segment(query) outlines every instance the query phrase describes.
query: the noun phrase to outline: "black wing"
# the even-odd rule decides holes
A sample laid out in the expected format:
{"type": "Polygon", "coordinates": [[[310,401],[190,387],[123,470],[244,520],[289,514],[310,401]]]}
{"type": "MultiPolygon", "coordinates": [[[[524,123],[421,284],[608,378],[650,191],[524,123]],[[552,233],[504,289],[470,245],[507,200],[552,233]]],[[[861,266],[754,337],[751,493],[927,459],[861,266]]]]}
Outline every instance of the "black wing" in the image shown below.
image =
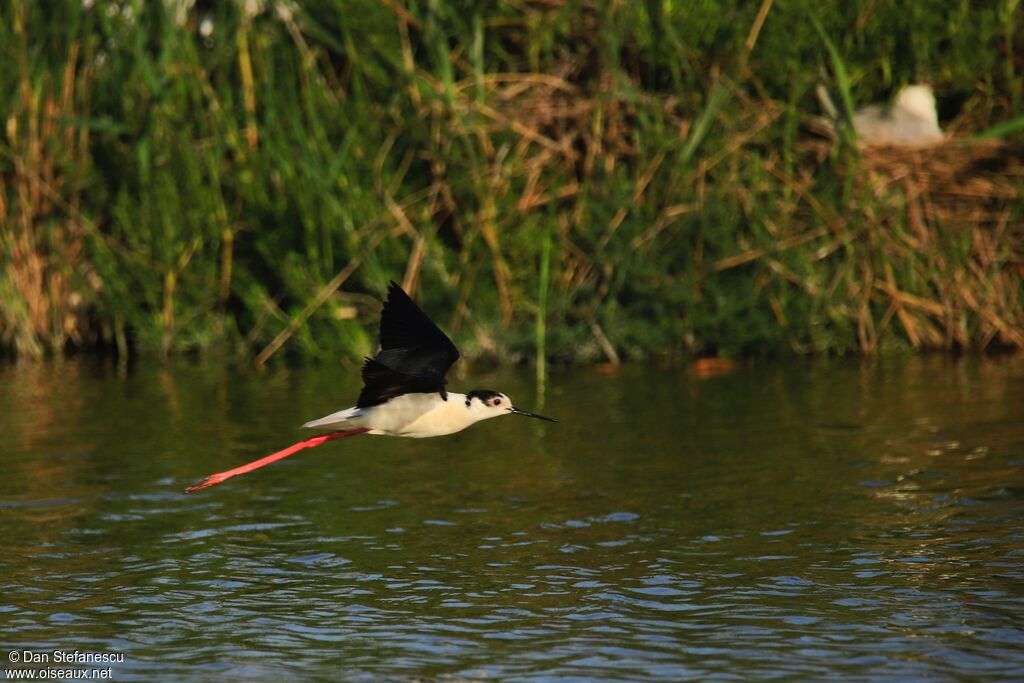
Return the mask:
{"type": "Polygon", "coordinates": [[[409,393],[443,393],[445,378],[418,377],[406,374],[392,369],[373,359],[367,358],[364,364],[362,374],[364,386],[357,400],[357,408],[365,408],[381,404],[395,397],[409,393]]]}
{"type": "Polygon", "coordinates": [[[373,359],[393,370],[417,377],[433,377],[442,381],[449,368],[460,356],[459,351],[452,342],[394,281],[389,285],[388,298],[383,309],[380,326],[380,340],[381,350],[373,359]]]}
{"type": "Polygon", "coordinates": [[[404,393],[440,393],[444,396],[445,375],[450,366],[459,358],[459,351],[451,341],[393,280],[381,315],[380,336],[381,351],[372,359],[368,359],[363,369],[364,388],[357,404],[358,408],[376,405],[404,393]]]}

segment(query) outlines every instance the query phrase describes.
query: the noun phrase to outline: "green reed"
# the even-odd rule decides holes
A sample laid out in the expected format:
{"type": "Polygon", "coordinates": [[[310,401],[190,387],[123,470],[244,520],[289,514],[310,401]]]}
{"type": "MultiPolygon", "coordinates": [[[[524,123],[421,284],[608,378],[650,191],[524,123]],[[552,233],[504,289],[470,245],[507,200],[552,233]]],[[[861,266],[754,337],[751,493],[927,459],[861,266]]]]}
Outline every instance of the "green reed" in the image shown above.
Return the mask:
{"type": "Polygon", "coordinates": [[[928,80],[939,95],[941,116],[965,136],[981,131],[1009,142],[1020,139],[1018,104],[1023,93],[1021,3],[879,3],[826,6],[813,2],[480,4],[437,0],[330,0],[268,4],[253,17],[238,2],[182,11],[176,3],[61,0],[46,4],[17,0],[0,7],[4,127],[0,134],[0,343],[18,355],[38,356],[76,346],[163,353],[222,351],[262,363],[290,356],[352,359],[372,351],[378,298],[390,278],[406,282],[470,354],[583,362],[679,353],[870,352],[887,348],[1023,346],[1020,179],[1011,168],[1001,175],[980,222],[949,221],[954,212],[917,208],[903,186],[877,183],[851,144],[830,148],[808,130],[819,111],[813,88],[824,80],[841,95],[844,109],[885,98],[903,83],[928,80]]]}

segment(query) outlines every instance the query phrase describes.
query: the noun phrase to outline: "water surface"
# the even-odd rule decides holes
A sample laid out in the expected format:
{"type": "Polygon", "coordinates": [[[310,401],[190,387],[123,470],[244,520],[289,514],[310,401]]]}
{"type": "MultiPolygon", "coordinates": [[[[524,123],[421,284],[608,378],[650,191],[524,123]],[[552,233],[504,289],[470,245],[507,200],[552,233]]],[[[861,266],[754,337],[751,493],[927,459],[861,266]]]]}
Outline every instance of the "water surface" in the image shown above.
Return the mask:
{"type": "MultiPolygon", "coordinates": [[[[543,412],[560,418],[558,426],[507,416],[450,437],[418,441],[366,436],[332,443],[194,495],[180,491],[203,476],[247,462],[301,438],[297,424],[348,405],[358,390],[349,371],[329,367],[241,374],[216,366],[137,367],[125,372],[86,361],[0,367],[0,545],[1,652],[71,650],[124,653],[113,667],[114,680],[300,679],[373,680],[485,679],[538,680],[823,679],[1022,680],[1024,669],[1024,364],[1021,359],[894,358],[873,362],[762,363],[703,380],[681,369],[632,367],[610,376],[582,371],[552,376],[543,412]]],[[[452,387],[502,389],[527,409],[539,408],[527,373],[453,378],[452,387]]]]}

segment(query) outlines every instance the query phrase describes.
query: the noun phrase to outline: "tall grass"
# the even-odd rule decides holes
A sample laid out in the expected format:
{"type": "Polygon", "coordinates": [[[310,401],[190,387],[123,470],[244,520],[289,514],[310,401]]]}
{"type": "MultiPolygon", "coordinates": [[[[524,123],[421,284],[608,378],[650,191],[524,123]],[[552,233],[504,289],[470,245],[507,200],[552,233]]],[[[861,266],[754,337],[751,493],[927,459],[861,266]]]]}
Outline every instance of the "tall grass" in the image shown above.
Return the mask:
{"type": "Polygon", "coordinates": [[[831,150],[809,141],[805,124],[818,113],[813,90],[826,73],[843,94],[844,106],[883,99],[902,83],[927,79],[939,93],[942,117],[959,133],[990,130],[1013,139],[1024,84],[1021,3],[851,3],[596,3],[580,0],[485,5],[437,0],[321,0],[305,3],[96,2],[16,0],[0,6],[2,113],[0,140],[0,342],[20,356],[91,346],[165,353],[222,349],[262,363],[290,355],[354,359],[372,350],[376,300],[392,277],[412,289],[469,352],[587,362],[660,353],[850,352],[890,347],[1021,346],[1022,177],[1005,152],[992,152],[1004,167],[979,216],[955,220],[886,175],[848,145],[831,150]]]}

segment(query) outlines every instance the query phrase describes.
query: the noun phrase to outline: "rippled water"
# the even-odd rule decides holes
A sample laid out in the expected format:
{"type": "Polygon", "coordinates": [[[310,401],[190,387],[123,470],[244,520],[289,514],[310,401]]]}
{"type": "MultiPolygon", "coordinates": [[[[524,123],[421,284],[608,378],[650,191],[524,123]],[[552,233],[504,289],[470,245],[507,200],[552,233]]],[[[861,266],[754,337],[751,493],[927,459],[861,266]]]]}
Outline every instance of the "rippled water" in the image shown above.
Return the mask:
{"type": "MultiPolygon", "coordinates": [[[[331,443],[195,495],[182,496],[182,487],[300,439],[296,424],[347,405],[356,392],[349,373],[321,368],[240,375],[218,367],[134,368],[126,374],[83,361],[0,368],[0,510],[2,643],[5,652],[69,650],[123,653],[113,679],[379,679],[638,680],[797,678],[1022,680],[1024,674],[1024,363],[1021,359],[891,359],[874,362],[764,363],[703,381],[684,370],[629,368],[612,377],[584,372],[553,376],[544,412],[562,419],[557,426],[508,416],[450,437],[422,441],[366,437],[331,443]]],[[[475,376],[452,386],[502,388],[527,409],[538,407],[525,375],[475,376]]]]}

